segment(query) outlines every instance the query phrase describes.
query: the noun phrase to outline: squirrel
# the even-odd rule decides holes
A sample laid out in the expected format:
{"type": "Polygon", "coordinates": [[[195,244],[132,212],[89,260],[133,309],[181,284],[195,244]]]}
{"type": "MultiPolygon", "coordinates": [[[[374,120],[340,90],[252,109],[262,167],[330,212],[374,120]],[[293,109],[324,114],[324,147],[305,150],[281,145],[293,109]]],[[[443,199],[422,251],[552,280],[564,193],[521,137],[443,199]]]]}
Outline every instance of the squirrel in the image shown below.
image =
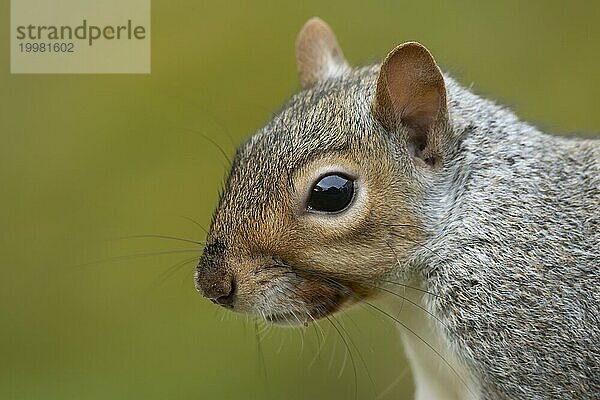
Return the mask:
{"type": "Polygon", "coordinates": [[[416,298],[422,308],[411,322],[426,332],[426,345],[404,328],[401,333],[414,376],[416,399],[600,399],[600,141],[551,136],[520,120],[510,110],[470,92],[440,70],[429,51],[416,41],[394,47],[381,64],[350,68],[329,25],[316,17],[306,22],[296,41],[296,58],[302,89],[261,129],[239,147],[211,223],[205,247],[195,271],[195,288],[211,301],[236,312],[249,313],[276,324],[305,325],[378,296],[389,284],[416,285],[420,294],[416,298]],[[439,354],[454,368],[444,376],[445,365],[440,363],[439,354]]]}

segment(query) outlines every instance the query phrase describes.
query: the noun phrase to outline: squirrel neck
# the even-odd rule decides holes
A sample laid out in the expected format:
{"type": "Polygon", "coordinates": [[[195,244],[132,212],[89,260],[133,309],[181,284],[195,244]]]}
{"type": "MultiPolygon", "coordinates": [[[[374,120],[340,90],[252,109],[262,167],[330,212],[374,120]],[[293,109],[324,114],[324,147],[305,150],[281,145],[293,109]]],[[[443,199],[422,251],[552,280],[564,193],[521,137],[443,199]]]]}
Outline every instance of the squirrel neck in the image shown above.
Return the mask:
{"type": "MultiPolygon", "coordinates": [[[[478,237],[486,232],[496,237],[515,232],[515,223],[532,223],[526,216],[526,211],[538,213],[540,223],[546,213],[550,221],[555,217],[557,208],[571,214],[570,205],[596,204],[598,199],[590,199],[584,196],[570,198],[571,202],[566,202],[560,199],[561,190],[579,192],[587,187],[594,188],[600,183],[598,164],[600,157],[598,147],[593,141],[551,136],[522,121],[510,110],[473,94],[446,75],[445,79],[448,91],[448,106],[453,134],[442,171],[428,176],[422,181],[423,199],[419,212],[429,245],[444,248],[446,252],[461,250],[447,242],[457,238],[466,239],[468,233],[478,237]],[[478,222],[479,226],[470,226],[471,231],[461,231],[459,235],[450,235],[459,227],[478,222]],[[488,216],[494,220],[487,226],[488,216]],[[550,212],[548,206],[557,207],[550,212]]],[[[421,256],[423,260],[436,264],[440,259],[429,252],[428,256],[421,256]]]]}
{"type": "MultiPolygon", "coordinates": [[[[543,373],[560,364],[571,370],[586,374],[577,355],[586,351],[584,344],[570,354],[561,351],[565,339],[559,335],[547,337],[543,347],[535,345],[537,338],[520,327],[527,326],[539,332],[568,332],[582,344],[590,334],[590,326],[582,325],[579,314],[572,309],[590,295],[583,290],[597,266],[600,237],[600,219],[592,217],[591,210],[600,210],[600,148],[597,141],[550,136],[521,121],[510,111],[473,94],[447,78],[449,114],[454,127],[455,136],[441,171],[422,178],[422,201],[417,210],[424,227],[425,243],[416,250],[408,264],[411,272],[432,296],[423,296],[424,306],[444,324],[439,340],[454,351],[453,357],[490,393],[482,393],[483,398],[494,398],[493,393],[511,393],[513,398],[534,398],[536,393],[551,393],[555,388],[543,373]],[[511,368],[512,374],[504,375],[492,367],[499,357],[506,361],[505,368],[511,368]],[[535,372],[528,367],[532,362],[527,357],[538,359],[535,372]],[[519,386],[510,376],[523,376],[519,386]],[[528,349],[522,353],[510,352],[515,348],[528,349]],[[554,359],[547,354],[561,355],[561,359],[554,359]],[[512,346],[503,345],[509,339],[512,346]]],[[[556,373],[556,378],[569,382],[569,374],[556,373]]],[[[574,392],[582,389],[573,385],[574,392]]]]}

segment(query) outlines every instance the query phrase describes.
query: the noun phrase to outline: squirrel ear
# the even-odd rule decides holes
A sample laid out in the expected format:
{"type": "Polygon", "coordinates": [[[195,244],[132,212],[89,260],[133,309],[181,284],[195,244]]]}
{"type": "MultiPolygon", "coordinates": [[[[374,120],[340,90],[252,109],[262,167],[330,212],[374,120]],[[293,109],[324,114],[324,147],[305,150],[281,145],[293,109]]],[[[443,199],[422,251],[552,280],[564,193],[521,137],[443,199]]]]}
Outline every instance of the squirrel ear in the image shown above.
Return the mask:
{"type": "Polygon", "coordinates": [[[306,22],[298,35],[296,42],[296,57],[298,70],[301,83],[304,88],[311,86],[320,81],[339,76],[350,69],[337,42],[335,35],[330,27],[321,19],[314,17],[306,22]]]}
{"type": "Polygon", "coordinates": [[[373,114],[387,130],[394,131],[401,125],[409,127],[408,146],[410,151],[417,157],[430,164],[437,162],[439,155],[439,149],[435,148],[438,142],[438,138],[432,137],[432,129],[447,121],[446,92],[443,76],[435,61],[428,50],[418,42],[408,42],[398,46],[388,54],[381,67],[378,77],[376,91],[372,107],[373,114]]]}

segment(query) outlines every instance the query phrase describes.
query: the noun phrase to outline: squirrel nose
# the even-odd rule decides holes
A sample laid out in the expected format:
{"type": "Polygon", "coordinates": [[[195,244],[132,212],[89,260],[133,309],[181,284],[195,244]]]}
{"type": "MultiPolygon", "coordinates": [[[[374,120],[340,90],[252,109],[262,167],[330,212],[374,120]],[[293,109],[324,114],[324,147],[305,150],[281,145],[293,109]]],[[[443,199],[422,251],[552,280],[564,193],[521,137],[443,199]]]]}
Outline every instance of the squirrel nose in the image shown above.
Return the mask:
{"type": "Polygon", "coordinates": [[[195,276],[195,284],[197,290],[214,303],[229,308],[233,308],[236,298],[236,284],[234,274],[227,268],[227,264],[224,260],[225,245],[217,239],[206,246],[197,266],[195,276]]]}
{"type": "Polygon", "coordinates": [[[236,294],[236,284],[234,278],[230,275],[219,269],[198,265],[196,272],[196,286],[197,290],[214,303],[229,308],[233,308],[236,294]]]}
{"type": "Polygon", "coordinates": [[[214,303],[228,308],[232,308],[234,303],[235,291],[236,287],[233,279],[227,281],[223,281],[222,284],[215,284],[211,285],[208,291],[204,289],[204,295],[210,300],[214,303]]]}

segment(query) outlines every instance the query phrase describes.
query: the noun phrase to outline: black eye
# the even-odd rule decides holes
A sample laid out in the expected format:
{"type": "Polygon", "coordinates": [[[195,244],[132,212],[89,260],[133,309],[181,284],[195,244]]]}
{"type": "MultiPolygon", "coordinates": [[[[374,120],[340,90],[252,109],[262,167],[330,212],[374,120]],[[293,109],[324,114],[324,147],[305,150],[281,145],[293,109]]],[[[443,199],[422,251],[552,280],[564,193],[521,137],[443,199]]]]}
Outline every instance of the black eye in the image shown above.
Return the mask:
{"type": "Polygon", "coordinates": [[[338,174],[332,174],[323,177],[316,183],[312,190],[308,203],[309,210],[319,211],[332,213],[344,210],[350,203],[354,195],[354,181],[350,178],[346,176],[338,174]]]}

